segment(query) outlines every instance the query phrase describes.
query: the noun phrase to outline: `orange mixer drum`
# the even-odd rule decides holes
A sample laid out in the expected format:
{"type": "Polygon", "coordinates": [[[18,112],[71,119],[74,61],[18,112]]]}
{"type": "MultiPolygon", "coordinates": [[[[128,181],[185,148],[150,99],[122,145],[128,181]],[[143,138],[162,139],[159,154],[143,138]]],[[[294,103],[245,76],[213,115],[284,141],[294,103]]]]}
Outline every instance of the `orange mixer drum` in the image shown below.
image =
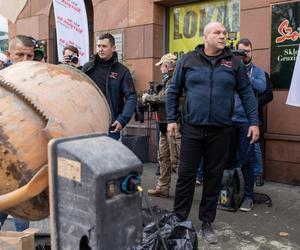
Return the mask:
{"type": "MultiPolygon", "coordinates": [[[[47,164],[47,144],[50,139],[60,137],[70,136],[94,132],[107,133],[111,119],[108,105],[102,93],[90,79],[78,70],[62,65],[54,65],[37,62],[21,62],[0,71],[0,194],[5,194],[25,186],[40,168],[47,164]]],[[[8,209],[3,212],[19,217],[34,220],[39,220],[47,217],[49,213],[48,194],[47,189],[34,198],[8,209]]]]}

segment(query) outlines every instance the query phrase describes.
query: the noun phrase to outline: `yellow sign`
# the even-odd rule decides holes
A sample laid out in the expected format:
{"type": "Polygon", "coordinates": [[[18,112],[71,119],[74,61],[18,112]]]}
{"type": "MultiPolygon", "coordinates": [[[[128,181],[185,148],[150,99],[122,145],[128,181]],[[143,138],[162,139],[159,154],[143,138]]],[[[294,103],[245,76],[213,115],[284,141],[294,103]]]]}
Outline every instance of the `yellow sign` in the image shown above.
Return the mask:
{"type": "Polygon", "coordinates": [[[172,7],[170,9],[169,22],[170,26],[169,33],[169,51],[180,57],[185,53],[194,49],[199,44],[203,43],[203,31],[206,24],[213,21],[217,21],[223,23],[230,34],[230,38],[232,39],[232,43],[236,43],[240,36],[240,0],[218,0],[216,1],[206,1],[199,3],[188,4],[172,7]]]}

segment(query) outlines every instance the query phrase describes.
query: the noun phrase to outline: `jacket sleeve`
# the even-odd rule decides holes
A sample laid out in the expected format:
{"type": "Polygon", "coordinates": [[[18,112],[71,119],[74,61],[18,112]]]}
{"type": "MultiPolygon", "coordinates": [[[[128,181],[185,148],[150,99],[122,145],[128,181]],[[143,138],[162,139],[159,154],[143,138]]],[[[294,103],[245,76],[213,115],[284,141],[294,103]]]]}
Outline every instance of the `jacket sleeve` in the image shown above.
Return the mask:
{"type": "Polygon", "coordinates": [[[173,76],[169,84],[167,89],[166,104],[167,117],[168,123],[173,123],[178,121],[179,117],[178,106],[179,108],[179,99],[183,91],[184,86],[185,82],[185,74],[183,66],[184,59],[184,55],[178,62],[173,76]]]}
{"type": "Polygon", "coordinates": [[[242,104],[247,115],[250,125],[259,125],[258,114],[257,100],[256,99],[252,88],[244,66],[242,62],[243,61],[240,61],[237,73],[237,83],[236,90],[242,102],[242,104]]]}
{"type": "Polygon", "coordinates": [[[269,74],[265,72],[266,82],[266,90],[262,93],[258,95],[258,104],[259,108],[261,108],[266,104],[272,101],[273,99],[273,95],[272,86],[270,80],[269,74]]]}
{"type": "Polygon", "coordinates": [[[264,71],[260,68],[253,66],[253,72],[251,76],[250,77],[250,81],[253,88],[256,94],[257,93],[259,94],[266,90],[266,80],[264,71]]]}
{"type": "Polygon", "coordinates": [[[145,99],[145,102],[147,102],[151,104],[160,105],[166,104],[165,103],[165,93],[159,93],[161,94],[151,95],[147,95],[145,99]]]}
{"type": "Polygon", "coordinates": [[[154,95],[150,95],[148,94],[145,99],[145,102],[158,106],[163,106],[165,105],[166,93],[166,89],[168,85],[168,82],[170,82],[171,79],[167,80],[169,81],[164,83],[159,84],[157,88],[157,93],[154,95]]]}
{"type": "Polygon", "coordinates": [[[122,110],[122,112],[117,118],[117,119],[121,124],[123,129],[130,120],[135,110],[135,109],[137,102],[137,96],[133,80],[129,70],[127,70],[123,78],[122,85],[122,90],[124,97],[124,106],[122,110]]]}

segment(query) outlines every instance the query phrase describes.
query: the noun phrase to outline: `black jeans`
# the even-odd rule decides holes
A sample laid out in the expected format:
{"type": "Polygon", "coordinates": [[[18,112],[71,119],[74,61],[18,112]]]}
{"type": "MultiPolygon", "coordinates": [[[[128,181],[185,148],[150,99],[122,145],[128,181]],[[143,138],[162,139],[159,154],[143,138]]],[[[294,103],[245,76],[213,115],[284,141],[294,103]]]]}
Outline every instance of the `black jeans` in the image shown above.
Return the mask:
{"type": "Polygon", "coordinates": [[[221,187],[223,172],[228,163],[228,158],[232,150],[232,143],[233,127],[198,126],[188,124],[184,124],[181,129],[182,136],[181,147],[180,163],[175,195],[174,206],[174,211],[181,219],[186,220],[189,214],[192,204],[195,187],[196,176],[198,166],[203,155],[204,162],[204,177],[202,197],[199,210],[199,219],[206,222],[213,222],[215,218],[218,198],[221,187]]]}

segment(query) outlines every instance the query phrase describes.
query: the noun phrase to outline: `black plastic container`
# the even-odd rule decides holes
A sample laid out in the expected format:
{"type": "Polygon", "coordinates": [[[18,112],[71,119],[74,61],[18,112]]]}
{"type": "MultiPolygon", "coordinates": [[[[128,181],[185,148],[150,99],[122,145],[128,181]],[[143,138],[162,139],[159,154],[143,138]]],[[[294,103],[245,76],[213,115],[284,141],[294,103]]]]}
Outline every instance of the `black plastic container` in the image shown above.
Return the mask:
{"type": "Polygon", "coordinates": [[[149,141],[149,137],[144,135],[124,135],[126,136],[122,136],[122,143],[130,149],[140,160],[144,163],[148,161],[148,157],[149,141]]]}

